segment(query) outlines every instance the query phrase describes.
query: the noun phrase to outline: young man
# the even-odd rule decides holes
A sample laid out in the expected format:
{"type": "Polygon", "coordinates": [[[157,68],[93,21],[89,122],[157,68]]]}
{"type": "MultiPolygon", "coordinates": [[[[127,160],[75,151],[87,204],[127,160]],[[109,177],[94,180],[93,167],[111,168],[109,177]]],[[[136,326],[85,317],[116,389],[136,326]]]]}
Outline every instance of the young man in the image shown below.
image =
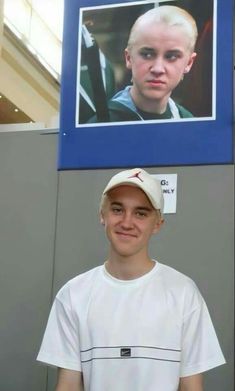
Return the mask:
{"type": "Polygon", "coordinates": [[[149,241],[152,235],[158,233],[163,223],[163,197],[160,183],[143,169],[137,168],[120,172],[111,179],[103,192],[100,210],[100,218],[110,244],[108,258],[104,264],[76,277],[70,281],[60,290],[55,299],[39,354],[38,360],[60,368],[56,391],[84,391],[203,391],[201,373],[225,362],[205,303],[193,281],[177,271],[150,258],[148,251],[149,241]]]}
{"type": "MultiPolygon", "coordinates": [[[[137,19],[132,28],[130,34],[127,47],[125,51],[126,67],[132,71],[132,84],[116,94],[109,103],[110,121],[114,122],[119,121],[135,121],[157,119],[168,119],[172,118],[179,119],[193,116],[189,111],[173,101],[170,97],[172,92],[183,78],[185,74],[189,72],[192,66],[196,56],[194,49],[198,33],[195,21],[189,13],[179,7],[171,6],[159,6],[148,11],[137,19]]],[[[97,122],[96,116],[88,122],[97,122]]]]}

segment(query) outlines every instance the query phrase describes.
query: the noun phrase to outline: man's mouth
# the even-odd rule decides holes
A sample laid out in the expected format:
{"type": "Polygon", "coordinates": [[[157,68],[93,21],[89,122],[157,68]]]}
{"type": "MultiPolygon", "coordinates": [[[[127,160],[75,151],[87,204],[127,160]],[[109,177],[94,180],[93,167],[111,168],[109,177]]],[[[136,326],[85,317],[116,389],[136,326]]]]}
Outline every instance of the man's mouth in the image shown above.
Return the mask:
{"type": "Polygon", "coordinates": [[[161,81],[163,80],[157,79],[149,79],[151,80],[147,80],[147,83],[153,86],[160,86],[165,85],[165,82],[161,81]]]}
{"type": "Polygon", "coordinates": [[[121,237],[126,238],[136,238],[136,235],[135,235],[131,233],[119,231],[117,231],[116,234],[121,237]]]}

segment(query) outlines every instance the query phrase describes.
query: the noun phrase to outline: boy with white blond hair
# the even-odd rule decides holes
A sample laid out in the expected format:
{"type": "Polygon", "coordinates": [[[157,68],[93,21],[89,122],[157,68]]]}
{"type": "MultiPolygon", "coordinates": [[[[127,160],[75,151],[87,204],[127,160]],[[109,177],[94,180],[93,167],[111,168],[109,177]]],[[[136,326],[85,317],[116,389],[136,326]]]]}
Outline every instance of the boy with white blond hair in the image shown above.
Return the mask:
{"type": "Polygon", "coordinates": [[[122,171],[112,177],[103,191],[100,209],[100,219],[109,242],[109,253],[104,264],[74,278],[64,285],[56,296],[50,315],[40,351],[37,360],[59,368],[56,391],[203,391],[202,372],[225,363],[206,304],[194,282],[186,276],[172,268],[150,257],[148,248],[151,237],[159,232],[164,222],[163,213],[164,201],[160,182],[141,168],[122,171]]]}
{"type": "MultiPolygon", "coordinates": [[[[131,30],[125,54],[126,67],[132,72],[132,84],[128,86],[123,90],[118,92],[109,102],[109,113],[111,122],[122,121],[132,121],[187,118],[194,116],[189,111],[174,101],[171,97],[172,92],[190,70],[195,60],[196,56],[194,49],[198,33],[196,23],[193,17],[185,10],[175,6],[158,6],[148,11],[139,17],[135,22],[131,30]]],[[[97,122],[96,116],[88,121],[91,122],[97,122]]]]}

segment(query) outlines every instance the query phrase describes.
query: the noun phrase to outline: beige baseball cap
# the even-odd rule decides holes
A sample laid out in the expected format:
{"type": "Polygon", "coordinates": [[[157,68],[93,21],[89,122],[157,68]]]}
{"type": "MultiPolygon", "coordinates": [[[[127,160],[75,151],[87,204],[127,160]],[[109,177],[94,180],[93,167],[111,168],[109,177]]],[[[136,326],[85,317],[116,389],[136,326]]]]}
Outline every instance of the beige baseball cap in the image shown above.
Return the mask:
{"type": "Polygon", "coordinates": [[[125,185],[136,186],[143,190],[146,195],[155,209],[160,210],[163,215],[164,202],[163,195],[161,186],[160,181],[141,168],[133,168],[135,169],[125,170],[120,172],[112,177],[103,191],[103,195],[107,194],[107,192],[116,187],[121,185],[125,185]]]}

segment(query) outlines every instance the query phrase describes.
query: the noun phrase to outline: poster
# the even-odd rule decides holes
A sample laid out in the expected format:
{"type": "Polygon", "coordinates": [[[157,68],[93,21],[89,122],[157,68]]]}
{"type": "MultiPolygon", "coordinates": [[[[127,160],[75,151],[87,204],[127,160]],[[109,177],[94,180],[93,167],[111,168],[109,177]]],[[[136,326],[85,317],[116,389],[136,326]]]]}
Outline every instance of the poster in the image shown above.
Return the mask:
{"type": "MultiPolygon", "coordinates": [[[[59,151],[59,169],[113,168],[118,167],[182,165],[232,163],[232,157],[232,0],[228,0],[226,4],[219,0],[193,1],[160,1],[156,3],[147,1],[132,1],[116,2],[105,0],[101,1],[78,1],[71,0],[65,2],[62,79],[61,84],[61,105],[59,151]],[[192,57],[183,64],[184,49],[189,40],[181,45],[180,40],[171,48],[164,46],[153,37],[148,35],[148,28],[143,29],[145,38],[136,38],[140,32],[139,24],[130,39],[131,28],[139,16],[167,5],[176,6],[190,14],[195,21],[198,33],[192,57]],[[137,45],[141,45],[149,52],[141,55],[149,58],[154,51],[154,69],[147,69],[148,91],[144,90],[146,81],[137,67],[137,45]],[[160,94],[163,89],[168,87],[169,79],[173,87],[169,91],[163,113],[160,94]],[[180,78],[170,79],[180,61],[184,67],[180,78]],[[156,101],[161,111],[156,113],[156,101]]],[[[187,30],[181,30],[180,34],[186,35],[187,30]]]]}
{"type": "Polygon", "coordinates": [[[163,193],[164,201],[164,208],[163,213],[166,214],[175,214],[177,209],[177,174],[152,174],[152,176],[159,180],[161,184],[163,193]]]}

